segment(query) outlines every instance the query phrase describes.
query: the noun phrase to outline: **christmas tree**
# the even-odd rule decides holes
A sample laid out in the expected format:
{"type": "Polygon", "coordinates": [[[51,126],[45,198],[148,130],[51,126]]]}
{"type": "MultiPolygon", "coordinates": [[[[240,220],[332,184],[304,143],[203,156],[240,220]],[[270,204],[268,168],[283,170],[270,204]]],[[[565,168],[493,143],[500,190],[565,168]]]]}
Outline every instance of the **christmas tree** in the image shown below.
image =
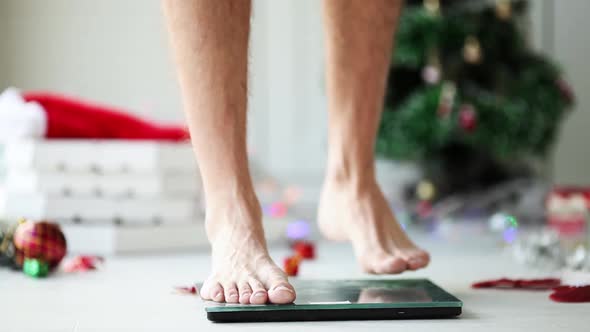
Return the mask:
{"type": "Polygon", "coordinates": [[[485,169],[507,169],[497,165],[516,165],[527,159],[546,157],[555,138],[560,121],[573,102],[573,94],[557,66],[547,58],[534,52],[527,42],[527,1],[426,0],[422,1],[408,1],[400,20],[396,36],[396,46],[390,71],[389,82],[377,143],[377,153],[386,158],[417,161],[427,169],[437,169],[445,176],[475,168],[475,179],[461,174],[462,181],[458,179],[451,186],[460,187],[461,182],[481,180],[483,170],[477,166],[483,164],[485,169]]]}

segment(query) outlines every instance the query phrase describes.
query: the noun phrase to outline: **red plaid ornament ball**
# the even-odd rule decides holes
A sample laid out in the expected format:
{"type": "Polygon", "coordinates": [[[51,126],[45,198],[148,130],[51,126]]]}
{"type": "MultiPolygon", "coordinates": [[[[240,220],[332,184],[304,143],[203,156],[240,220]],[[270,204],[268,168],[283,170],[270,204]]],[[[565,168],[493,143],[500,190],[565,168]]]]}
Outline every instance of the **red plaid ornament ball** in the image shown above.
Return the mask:
{"type": "Polygon", "coordinates": [[[24,258],[39,259],[45,261],[52,268],[56,267],[66,254],[67,246],[64,235],[60,228],[57,224],[45,221],[37,222],[29,221],[25,221],[17,227],[13,240],[15,248],[24,258]]]}

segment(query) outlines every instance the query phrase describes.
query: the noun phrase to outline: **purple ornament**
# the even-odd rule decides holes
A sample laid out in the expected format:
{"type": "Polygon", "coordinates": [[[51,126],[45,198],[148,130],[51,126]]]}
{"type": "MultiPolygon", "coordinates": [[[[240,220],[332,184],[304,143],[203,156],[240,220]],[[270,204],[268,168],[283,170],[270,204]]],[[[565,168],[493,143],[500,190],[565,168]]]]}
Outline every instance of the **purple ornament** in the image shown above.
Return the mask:
{"type": "Polygon", "coordinates": [[[291,222],[287,225],[287,229],[286,233],[288,238],[292,240],[301,240],[310,236],[311,230],[310,226],[308,222],[303,220],[299,220],[291,222]]]}
{"type": "Polygon", "coordinates": [[[503,232],[503,238],[506,243],[510,244],[514,243],[517,238],[518,232],[517,228],[513,227],[508,227],[510,228],[506,228],[503,232]]]}

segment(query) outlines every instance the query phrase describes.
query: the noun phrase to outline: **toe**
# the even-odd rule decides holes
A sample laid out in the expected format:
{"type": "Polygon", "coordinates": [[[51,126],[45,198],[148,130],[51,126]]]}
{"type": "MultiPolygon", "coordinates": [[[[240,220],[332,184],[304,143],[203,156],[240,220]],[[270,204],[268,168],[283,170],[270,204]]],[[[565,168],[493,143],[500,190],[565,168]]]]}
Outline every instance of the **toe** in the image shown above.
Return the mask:
{"type": "Polygon", "coordinates": [[[218,302],[224,302],[224,291],[222,286],[217,282],[213,282],[212,284],[203,287],[204,291],[203,289],[202,295],[203,299],[218,302]]]}
{"type": "Polygon", "coordinates": [[[286,278],[281,278],[270,283],[268,289],[269,289],[268,293],[269,299],[271,303],[282,304],[292,303],[295,299],[295,291],[293,287],[289,284],[286,278]]]}
{"type": "Polygon", "coordinates": [[[206,280],[203,284],[199,292],[200,297],[204,300],[212,300],[211,292],[214,287],[216,286],[217,282],[212,280],[206,280]]]}
{"type": "Polygon", "coordinates": [[[373,255],[368,258],[368,255],[363,257],[363,266],[366,272],[370,273],[379,274],[398,274],[406,270],[407,266],[406,261],[402,257],[395,255],[390,254],[386,252],[381,252],[381,253],[373,255]]]}
{"type": "Polygon", "coordinates": [[[388,256],[381,259],[375,264],[375,272],[379,274],[397,274],[401,273],[406,270],[407,264],[405,260],[401,257],[388,255],[388,256]]]}
{"type": "Polygon", "coordinates": [[[412,270],[416,270],[422,268],[423,268],[429,264],[430,258],[429,254],[427,252],[420,249],[412,249],[410,250],[406,250],[403,255],[406,261],[407,261],[408,269],[412,270]]]}
{"type": "Polygon", "coordinates": [[[225,302],[230,303],[238,303],[239,299],[238,291],[237,286],[235,283],[231,283],[224,285],[224,294],[225,302]]]}
{"type": "Polygon", "coordinates": [[[286,274],[282,270],[275,266],[267,271],[263,276],[263,281],[265,286],[268,291],[268,296],[271,303],[279,304],[283,304],[292,303],[295,299],[295,291],[292,285],[288,281],[286,274]]]}
{"type": "Polygon", "coordinates": [[[239,298],[239,303],[244,304],[249,304],[250,302],[250,298],[252,294],[252,289],[248,283],[249,282],[243,281],[245,282],[240,282],[238,286],[239,298]]]}
{"type": "Polygon", "coordinates": [[[209,288],[210,288],[207,281],[206,280],[200,289],[199,289],[198,293],[203,300],[211,300],[211,298],[209,294],[210,292],[209,288]]]}
{"type": "Polygon", "coordinates": [[[259,281],[255,279],[251,279],[249,282],[250,286],[252,290],[252,294],[250,297],[250,303],[253,304],[263,304],[267,302],[268,298],[267,292],[262,283],[259,281]]]}

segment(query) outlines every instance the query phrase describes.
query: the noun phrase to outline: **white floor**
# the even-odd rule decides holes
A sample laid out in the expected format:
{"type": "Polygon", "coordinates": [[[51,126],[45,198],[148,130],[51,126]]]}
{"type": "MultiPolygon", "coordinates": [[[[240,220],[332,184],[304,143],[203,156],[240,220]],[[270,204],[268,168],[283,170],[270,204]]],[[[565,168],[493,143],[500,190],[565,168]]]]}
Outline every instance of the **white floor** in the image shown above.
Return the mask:
{"type": "MultiPolygon", "coordinates": [[[[183,285],[205,278],[209,261],[206,253],[187,255],[174,254],[109,258],[103,270],[84,274],[57,274],[43,280],[35,280],[15,272],[0,269],[0,332],[46,331],[277,331],[335,331],[378,330],[455,332],[462,331],[588,331],[590,304],[560,304],[548,300],[548,292],[534,292],[483,290],[472,290],[469,285],[474,281],[488,278],[545,276],[550,274],[530,271],[516,264],[493,240],[478,240],[456,243],[425,238],[418,240],[432,252],[433,262],[427,270],[415,273],[406,273],[404,277],[428,277],[464,301],[464,313],[460,318],[447,320],[369,321],[333,322],[219,324],[210,323],[206,318],[202,302],[196,297],[173,294],[172,286],[183,285]]],[[[300,271],[302,278],[341,279],[367,277],[359,272],[354,262],[351,249],[343,244],[320,243],[319,259],[313,262],[305,262],[300,271]]],[[[272,248],[273,257],[281,258],[288,252],[285,248],[272,248]]]]}

